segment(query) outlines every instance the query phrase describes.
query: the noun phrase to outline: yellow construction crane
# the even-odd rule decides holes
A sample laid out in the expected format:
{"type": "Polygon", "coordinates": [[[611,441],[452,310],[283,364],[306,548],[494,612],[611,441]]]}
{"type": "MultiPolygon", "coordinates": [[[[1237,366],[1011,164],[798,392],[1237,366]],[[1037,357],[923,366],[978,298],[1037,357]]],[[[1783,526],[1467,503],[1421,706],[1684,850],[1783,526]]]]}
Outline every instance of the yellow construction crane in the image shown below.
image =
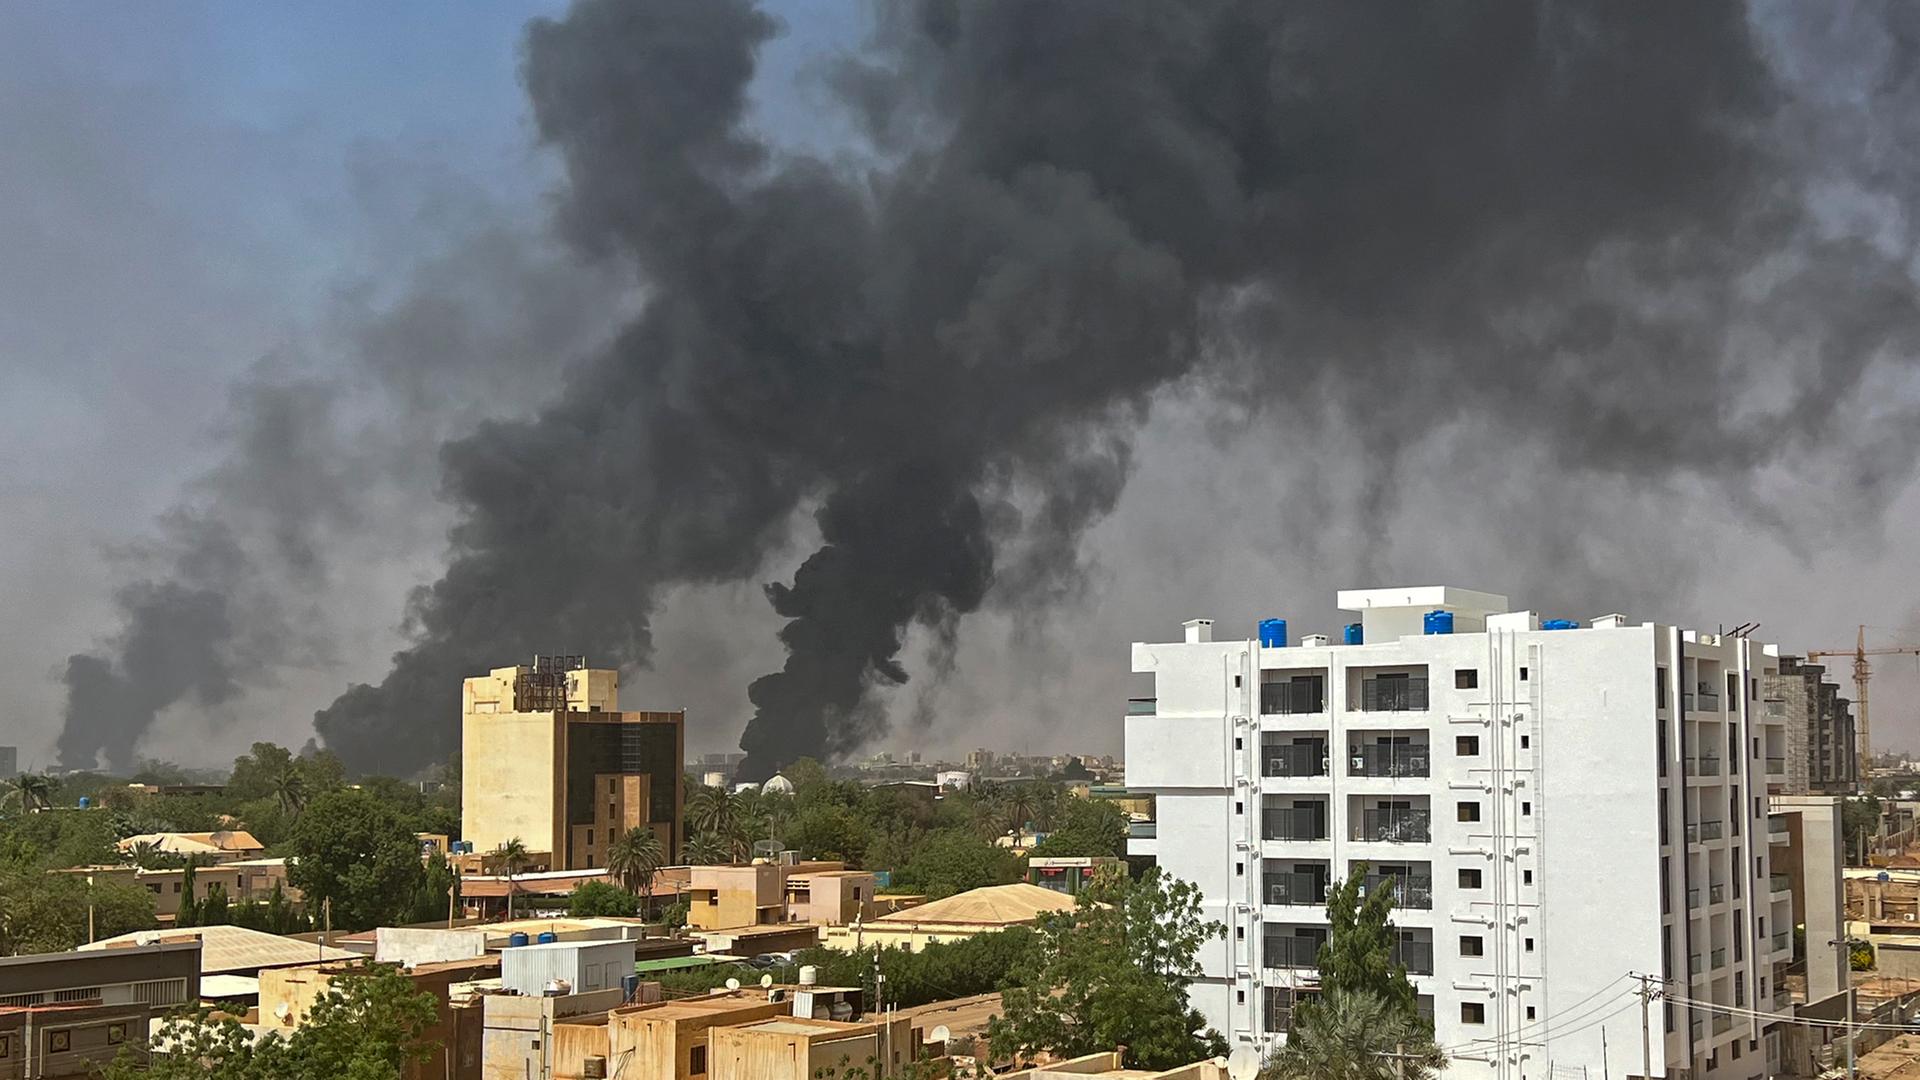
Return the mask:
{"type": "Polygon", "coordinates": [[[1855,646],[1851,649],[1808,650],[1805,655],[1810,662],[1828,658],[1851,655],[1853,662],[1853,680],[1855,685],[1857,710],[1856,737],[1859,775],[1863,788],[1870,778],[1871,760],[1870,726],[1868,712],[1868,681],[1872,671],[1867,656],[1882,655],[1914,655],[1920,658],[1920,646],[1903,645],[1868,648],[1865,642],[1865,625],[1860,625],[1855,646]]]}

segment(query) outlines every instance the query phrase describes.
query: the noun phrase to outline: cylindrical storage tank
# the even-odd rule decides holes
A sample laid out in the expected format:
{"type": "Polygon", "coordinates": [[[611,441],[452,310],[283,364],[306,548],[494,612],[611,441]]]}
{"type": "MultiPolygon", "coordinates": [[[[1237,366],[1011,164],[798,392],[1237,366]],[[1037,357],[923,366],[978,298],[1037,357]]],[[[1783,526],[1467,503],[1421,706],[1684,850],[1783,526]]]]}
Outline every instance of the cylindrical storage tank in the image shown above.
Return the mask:
{"type": "Polygon", "coordinates": [[[1448,635],[1453,633],[1454,625],[1454,613],[1445,610],[1437,609],[1427,613],[1423,619],[1423,629],[1425,635],[1448,635]]]}
{"type": "Polygon", "coordinates": [[[509,934],[508,945],[510,948],[519,947],[523,947],[529,944],[529,936],[524,932],[516,931],[509,934]]]}
{"type": "Polygon", "coordinates": [[[1346,625],[1344,632],[1344,641],[1346,645],[1359,645],[1364,643],[1363,624],[1357,622],[1346,625]]]}
{"type": "Polygon", "coordinates": [[[1560,618],[1544,620],[1541,625],[1542,630],[1558,630],[1577,629],[1580,625],[1577,620],[1560,618]]]}
{"type": "Polygon", "coordinates": [[[803,986],[814,986],[817,982],[817,967],[813,965],[802,965],[798,973],[798,985],[803,986]]]}
{"type": "Polygon", "coordinates": [[[83,809],[89,809],[91,806],[91,799],[87,796],[81,796],[78,800],[78,808],[83,809]]]}
{"type": "Polygon", "coordinates": [[[1258,628],[1259,640],[1261,647],[1283,648],[1287,646],[1287,625],[1286,620],[1278,618],[1261,619],[1258,628]]]}
{"type": "Polygon", "coordinates": [[[542,931],[537,935],[536,942],[540,944],[551,944],[558,942],[557,933],[550,931],[542,931]]]}

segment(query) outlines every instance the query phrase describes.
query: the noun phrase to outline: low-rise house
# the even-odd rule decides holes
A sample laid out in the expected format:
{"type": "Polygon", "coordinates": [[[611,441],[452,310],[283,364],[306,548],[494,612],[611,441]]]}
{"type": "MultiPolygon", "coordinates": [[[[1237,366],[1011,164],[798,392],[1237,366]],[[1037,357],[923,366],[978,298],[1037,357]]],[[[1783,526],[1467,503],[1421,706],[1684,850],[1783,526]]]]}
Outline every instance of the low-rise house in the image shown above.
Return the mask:
{"type": "Polygon", "coordinates": [[[1028,858],[1024,880],[1028,883],[1069,895],[1076,895],[1087,885],[1091,883],[1097,871],[1104,866],[1125,867],[1126,860],[1113,856],[1093,856],[1089,857],[1050,857],[1028,858]]]}
{"type": "MultiPolygon", "coordinates": [[[[285,898],[297,907],[302,901],[301,893],[287,885],[286,860],[279,858],[233,860],[194,868],[194,902],[204,901],[215,884],[225,892],[230,904],[267,901],[277,885],[285,898]]],[[[75,876],[100,884],[113,883],[143,887],[151,894],[157,919],[164,925],[174,922],[184,901],[185,871],[182,867],[146,869],[131,865],[99,865],[60,869],[52,872],[75,876]]]]}
{"type": "Polygon", "coordinates": [[[319,962],[353,959],[355,954],[323,945],[232,925],[217,925],[156,931],[138,931],[80,946],[79,952],[136,952],[169,943],[197,942],[201,978],[216,975],[258,977],[262,970],[310,965],[319,962]]]}
{"type": "MultiPolygon", "coordinates": [[[[414,988],[434,998],[437,1020],[420,1037],[431,1049],[425,1058],[408,1063],[405,1080],[446,1080],[450,1078],[477,1078],[480,1074],[483,1017],[479,1010],[456,1008],[455,986],[498,975],[500,959],[487,956],[451,962],[418,965],[404,972],[414,988]]],[[[369,970],[363,960],[356,960],[261,971],[258,981],[257,1031],[288,1033],[303,1024],[316,1001],[333,989],[335,981],[369,970]]]]}
{"type": "Polygon", "coordinates": [[[198,942],[175,942],[113,952],[35,954],[0,959],[0,1079],[96,1076],[99,1068],[125,1051],[144,1056],[151,1017],[200,1000],[200,949],[198,942]]]}
{"type": "Polygon", "coordinates": [[[917,952],[931,942],[954,941],[1015,926],[1032,925],[1044,914],[1073,909],[1077,901],[1069,895],[1023,882],[975,889],[849,926],[826,928],[821,944],[843,951],[859,951],[877,946],[906,948],[917,952]]]}
{"type": "Polygon", "coordinates": [[[902,1017],[886,1020],[847,1022],[811,1018],[785,1017],[714,1030],[711,1039],[709,1080],[811,1080],[833,1070],[835,1075],[845,1075],[850,1068],[863,1070],[874,1080],[899,1076],[918,1056],[919,1047],[909,1019],[902,1017]]]}
{"type": "Polygon", "coordinates": [[[117,842],[118,850],[125,856],[144,849],[163,854],[183,857],[195,857],[212,862],[226,862],[261,857],[266,847],[244,830],[219,830],[211,832],[169,832],[134,835],[117,842]]]}

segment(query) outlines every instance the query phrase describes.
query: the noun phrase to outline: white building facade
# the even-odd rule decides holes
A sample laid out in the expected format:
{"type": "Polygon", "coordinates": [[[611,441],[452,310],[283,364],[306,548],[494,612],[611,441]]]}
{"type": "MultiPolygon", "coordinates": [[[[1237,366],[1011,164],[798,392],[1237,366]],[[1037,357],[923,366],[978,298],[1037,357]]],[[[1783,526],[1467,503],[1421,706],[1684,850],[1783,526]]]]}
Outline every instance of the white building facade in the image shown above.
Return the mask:
{"type": "Polygon", "coordinates": [[[1666,983],[1650,1010],[1652,1076],[1749,1078],[1765,1075],[1779,1043],[1764,1021],[1737,1012],[1787,1007],[1779,977],[1792,959],[1792,892],[1769,863],[1768,774],[1783,738],[1762,699],[1778,652],[1757,642],[1609,616],[1572,629],[1508,607],[1504,596],[1438,587],[1341,591],[1339,608],[1358,613],[1358,625],[1331,639],[1214,640],[1210,621],[1189,621],[1184,642],[1132,645],[1132,670],[1154,676],[1154,697],[1131,703],[1125,734],[1129,787],[1157,796],[1156,835],[1130,841],[1131,852],[1202,888],[1205,914],[1228,929],[1205,950],[1192,1002],[1229,1041],[1271,1049],[1281,1041],[1295,1000],[1317,989],[1316,954],[1326,934],[1325,889],[1365,867],[1369,887],[1395,887],[1401,955],[1457,1076],[1641,1075],[1640,974],[1666,983]]]}

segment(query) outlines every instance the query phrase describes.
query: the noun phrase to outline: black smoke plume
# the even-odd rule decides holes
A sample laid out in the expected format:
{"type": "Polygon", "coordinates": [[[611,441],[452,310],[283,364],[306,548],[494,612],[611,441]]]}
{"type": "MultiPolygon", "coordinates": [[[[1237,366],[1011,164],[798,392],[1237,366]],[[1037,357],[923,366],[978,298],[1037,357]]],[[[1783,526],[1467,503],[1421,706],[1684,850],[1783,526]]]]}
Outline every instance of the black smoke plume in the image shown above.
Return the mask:
{"type": "Polygon", "coordinates": [[[1541,482],[1563,465],[1653,477],[1688,472],[1739,491],[1755,473],[1835,442],[1906,475],[1913,438],[1835,433],[1877,364],[1909,362],[1916,301],[1898,257],[1814,222],[1783,90],[1742,8],[1731,4],[1233,2],[1040,4],[1019,0],[923,0],[882,5],[874,39],[833,76],[868,141],[844,162],[787,153],[748,126],[746,103],[758,51],[780,28],[747,0],[578,0],[565,17],[529,28],[524,73],[541,139],[566,165],[559,226],[584,252],[629,260],[645,282],[645,310],[536,417],[491,425],[445,448],[446,488],[461,513],[448,572],[409,606],[416,639],[380,686],[357,686],[315,718],[320,733],[351,765],[390,767],[451,749],[459,677],[537,650],[585,649],[598,661],[644,663],[661,590],[752,575],[783,542],[793,513],[814,507],[822,543],[788,583],[768,587],[788,663],[753,684],[745,775],[760,776],[799,756],[849,752],[885,728],[871,691],[907,678],[897,655],[915,625],[943,634],[1000,588],[1033,589],[1007,603],[1039,602],[1075,572],[1079,537],[1116,505],[1129,466],[1130,434],[1156,390],[1193,381],[1282,412],[1324,402],[1363,427],[1382,464],[1440,423],[1497,415],[1544,446],[1541,482]]]}

